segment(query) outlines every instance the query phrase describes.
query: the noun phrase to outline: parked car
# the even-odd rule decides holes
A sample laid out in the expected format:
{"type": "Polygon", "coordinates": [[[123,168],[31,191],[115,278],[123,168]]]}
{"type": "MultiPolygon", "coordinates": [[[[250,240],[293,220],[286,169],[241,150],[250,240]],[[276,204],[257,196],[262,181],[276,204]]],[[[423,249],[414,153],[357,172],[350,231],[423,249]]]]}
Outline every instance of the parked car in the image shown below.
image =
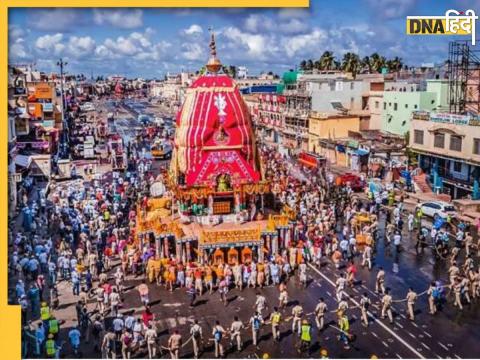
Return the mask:
{"type": "Polygon", "coordinates": [[[424,215],[431,217],[435,219],[440,218],[447,219],[447,216],[454,217],[456,213],[455,207],[453,205],[446,202],[438,201],[432,201],[430,202],[425,202],[417,205],[416,210],[421,209],[424,215]]]}

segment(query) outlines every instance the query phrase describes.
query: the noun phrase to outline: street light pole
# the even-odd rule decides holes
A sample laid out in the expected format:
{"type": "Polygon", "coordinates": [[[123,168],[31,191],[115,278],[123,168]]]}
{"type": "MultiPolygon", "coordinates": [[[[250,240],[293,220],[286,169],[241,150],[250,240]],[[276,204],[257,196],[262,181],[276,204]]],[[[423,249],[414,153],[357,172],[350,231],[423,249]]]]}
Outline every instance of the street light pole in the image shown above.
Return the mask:
{"type": "Polygon", "coordinates": [[[64,67],[69,63],[65,62],[60,58],[56,65],[60,67],[61,86],[61,90],[62,108],[61,107],[62,113],[63,137],[63,143],[67,142],[68,136],[68,127],[66,123],[65,116],[65,111],[66,103],[65,105],[64,86],[64,75],[63,71],[64,67]]]}

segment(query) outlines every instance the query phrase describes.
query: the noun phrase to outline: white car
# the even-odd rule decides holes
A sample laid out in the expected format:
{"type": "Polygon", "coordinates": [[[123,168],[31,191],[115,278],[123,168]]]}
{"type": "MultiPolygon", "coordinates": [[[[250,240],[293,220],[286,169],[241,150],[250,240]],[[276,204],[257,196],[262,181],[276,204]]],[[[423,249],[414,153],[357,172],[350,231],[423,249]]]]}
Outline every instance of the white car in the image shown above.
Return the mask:
{"type": "Polygon", "coordinates": [[[439,217],[445,219],[449,216],[454,218],[456,211],[453,205],[446,202],[438,201],[432,201],[430,202],[426,202],[419,204],[416,208],[420,208],[424,215],[431,217],[435,219],[439,217]]]}

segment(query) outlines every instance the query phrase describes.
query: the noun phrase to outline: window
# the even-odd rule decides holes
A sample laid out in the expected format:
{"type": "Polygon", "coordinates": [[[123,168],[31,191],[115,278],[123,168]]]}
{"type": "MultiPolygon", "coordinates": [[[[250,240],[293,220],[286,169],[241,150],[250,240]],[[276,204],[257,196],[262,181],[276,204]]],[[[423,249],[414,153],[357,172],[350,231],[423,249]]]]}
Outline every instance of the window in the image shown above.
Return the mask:
{"type": "Polygon", "coordinates": [[[434,147],[439,148],[444,148],[445,146],[445,134],[441,133],[436,133],[434,136],[434,147]]]}
{"type": "Polygon", "coordinates": [[[379,101],[375,101],[375,108],[378,109],[379,107],[379,101]]]}
{"type": "Polygon", "coordinates": [[[480,138],[474,138],[473,141],[473,154],[478,155],[480,155],[480,138]]]}
{"type": "Polygon", "coordinates": [[[457,161],[456,160],[453,164],[453,171],[456,172],[461,173],[462,171],[462,163],[457,161]]]}
{"type": "Polygon", "coordinates": [[[396,103],[394,103],[394,111],[396,111],[398,107],[398,104],[396,103]]]}
{"type": "Polygon", "coordinates": [[[414,130],[414,143],[423,145],[424,131],[420,130],[414,130]]]}
{"type": "Polygon", "coordinates": [[[452,135],[450,137],[450,150],[455,151],[461,151],[462,145],[462,136],[452,135]]]}

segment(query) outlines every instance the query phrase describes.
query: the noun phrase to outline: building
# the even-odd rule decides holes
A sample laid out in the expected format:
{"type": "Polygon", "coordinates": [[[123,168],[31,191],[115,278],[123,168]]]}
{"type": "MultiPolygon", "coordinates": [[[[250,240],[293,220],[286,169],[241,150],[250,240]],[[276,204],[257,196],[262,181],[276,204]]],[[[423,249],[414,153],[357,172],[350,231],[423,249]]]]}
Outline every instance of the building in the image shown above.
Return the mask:
{"type": "Polygon", "coordinates": [[[312,112],[309,119],[309,143],[308,150],[312,152],[318,152],[319,139],[329,139],[333,140],[337,139],[346,138],[350,135],[350,132],[356,132],[360,131],[360,119],[358,116],[346,115],[337,115],[325,113],[312,112]]]}
{"type": "Polygon", "coordinates": [[[287,98],[283,94],[271,93],[258,94],[258,108],[254,116],[254,120],[256,125],[259,136],[261,136],[263,141],[271,145],[280,146],[283,142],[283,133],[285,121],[286,100],[287,98]]]}
{"type": "Polygon", "coordinates": [[[301,73],[294,71],[284,72],[283,79],[284,87],[283,94],[285,98],[284,119],[282,131],[282,141],[279,147],[281,153],[292,153],[301,150],[308,150],[308,140],[309,118],[311,107],[311,103],[312,99],[310,93],[306,90],[306,81],[299,81],[301,73]]]}
{"type": "Polygon", "coordinates": [[[410,126],[409,147],[417,155],[419,167],[427,174],[434,190],[441,191],[448,193],[454,198],[459,198],[472,193],[474,188],[474,182],[480,180],[480,119],[469,115],[459,115],[447,113],[423,112],[413,112],[410,126]]]}
{"type": "Polygon", "coordinates": [[[237,69],[237,79],[246,79],[248,76],[248,68],[244,66],[239,66],[237,69]]]}
{"type": "Polygon", "coordinates": [[[410,130],[410,120],[412,112],[417,111],[426,111],[447,109],[448,82],[445,80],[427,80],[426,91],[419,91],[415,84],[407,84],[390,88],[386,88],[384,94],[381,130],[399,135],[403,135],[410,130]]]}

